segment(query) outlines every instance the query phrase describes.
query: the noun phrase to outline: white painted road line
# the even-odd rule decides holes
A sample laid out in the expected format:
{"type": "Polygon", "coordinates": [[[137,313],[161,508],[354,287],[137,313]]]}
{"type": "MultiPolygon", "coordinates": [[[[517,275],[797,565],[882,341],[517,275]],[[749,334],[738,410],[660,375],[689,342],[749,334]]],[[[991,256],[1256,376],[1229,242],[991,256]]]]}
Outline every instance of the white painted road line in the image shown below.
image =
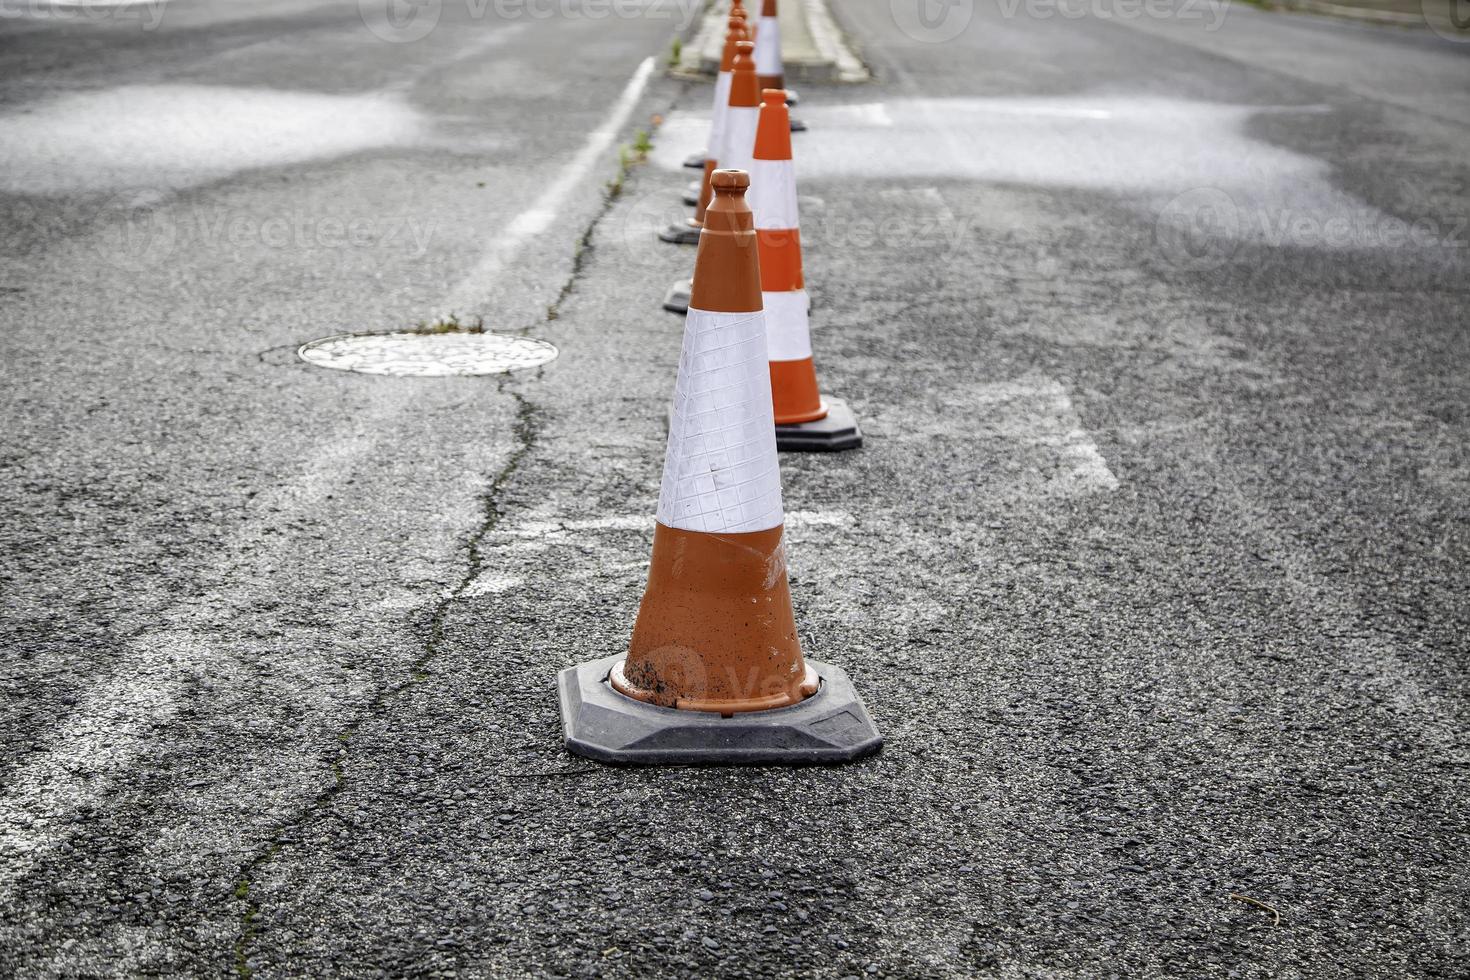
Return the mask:
{"type": "Polygon", "coordinates": [[[655,59],[649,56],[640,63],[609,112],[606,122],[587,136],[580,150],[558,174],[529,208],[512,220],[468,276],[451,292],[442,315],[476,309],[493,291],[507,261],[526,240],[550,227],[558,211],[571,191],[583,183],[601,156],[608,151],[627,123],[655,68],[655,59]]]}

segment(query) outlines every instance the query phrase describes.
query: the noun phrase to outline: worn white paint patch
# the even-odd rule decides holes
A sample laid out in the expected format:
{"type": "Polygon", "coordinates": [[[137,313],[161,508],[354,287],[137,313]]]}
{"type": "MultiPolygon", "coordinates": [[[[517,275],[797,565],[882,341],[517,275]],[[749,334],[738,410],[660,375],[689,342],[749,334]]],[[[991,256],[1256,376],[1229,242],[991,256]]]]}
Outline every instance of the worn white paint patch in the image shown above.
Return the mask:
{"type": "Polygon", "coordinates": [[[956,220],[955,215],[946,202],[939,188],[932,186],[885,188],[878,195],[881,199],[906,206],[913,210],[931,212],[942,221],[951,222],[956,220]]]}
{"type": "Polygon", "coordinates": [[[371,607],[377,610],[392,611],[401,611],[416,608],[425,602],[424,595],[405,591],[398,591],[384,596],[371,607]]]}
{"type": "Polygon", "coordinates": [[[852,514],[846,511],[812,511],[795,510],[785,512],[785,527],[790,528],[798,528],[803,529],[815,527],[852,526],[855,522],[852,514]]]}
{"type": "MultiPolygon", "coordinates": [[[[111,674],[85,691],[76,707],[42,751],[27,759],[0,790],[0,905],[13,886],[48,852],[74,833],[69,818],[84,804],[101,799],[117,774],[133,768],[147,749],[155,727],[166,724],[177,711],[179,697],[189,679],[218,666],[223,655],[189,630],[192,624],[211,625],[241,597],[237,590],[227,587],[207,594],[202,601],[161,610],[158,620],[175,626],[129,646],[127,656],[113,666],[111,674]]],[[[296,515],[318,505],[337,490],[386,433],[382,422],[406,408],[408,389],[385,391],[357,421],[357,431],[336,434],[319,445],[308,466],[293,479],[283,479],[251,499],[249,516],[218,555],[215,573],[232,581],[251,581],[277,574],[294,539],[276,532],[296,515]]]]}
{"type": "MultiPolygon", "coordinates": [[[[1317,235],[1326,246],[1359,244],[1367,233],[1340,227],[1346,217],[1355,227],[1373,229],[1390,220],[1387,215],[1334,186],[1328,162],[1257,139],[1248,128],[1253,118],[1266,113],[1321,113],[1325,106],[1248,106],[1166,98],[1109,94],[1060,98],[980,98],[912,99],[830,105],[803,105],[802,114],[823,137],[793,146],[797,180],[851,177],[912,182],[936,179],[956,179],[1028,187],[1063,187],[1102,190],[1144,199],[1151,208],[1167,209],[1171,219],[1208,221],[1210,233],[1238,240],[1254,239],[1276,244],[1301,237],[1297,224],[1324,228],[1317,235]],[[1187,191],[1202,196],[1177,201],[1187,191]]],[[[671,118],[662,130],[654,163],[674,169],[691,146],[700,145],[698,119],[671,118]]]]}
{"type": "Polygon", "coordinates": [[[467,597],[473,597],[490,594],[500,594],[512,591],[524,585],[525,581],[522,576],[487,571],[478,576],[466,586],[461,595],[467,597]]]}
{"type": "Polygon", "coordinates": [[[992,495],[1072,495],[1114,491],[1120,485],[1094,440],[1081,423],[1067,388],[1055,379],[1033,372],[1012,380],[931,391],[923,402],[906,407],[901,414],[877,413],[864,423],[871,434],[908,443],[922,443],[927,454],[934,448],[962,444],[965,448],[951,454],[957,466],[974,465],[974,474],[951,473],[954,478],[973,479],[980,492],[992,495]]]}
{"type": "Polygon", "coordinates": [[[542,518],[529,518],[518,522],[499,533],[533,542],[542,542],[575,539],[588,536],[589,532],[637,531],[652,534],[654,523],[653,516],[615,515],[601,518],[558,520],[542,518]]]}
{"type": "Polygon", "coordinates": [[[166,723],[178,710],[180,692],[186,680],[197,674],[207,658],[205,646],[186,633],[165,633],[136,642],[126,663],[109,678],[90,689],[50,739],[48,747],[10,774],[0,799],[0,889],[9,890],[67,831],[62,825],[85,802],[96,797],[115,772],[130,767],[136,757],[145,751],[156,726],[166,723]]]}
{"type": "Polygon", "coordinates": [[[237,87],[174,84],[125,86],[99,91],[68,94],[0,117],[0,191],[29,194],[62,194],[99,191],[164,192],[212,181],[239,171],[344,155],[372,147],[400,144],[420,137],[425,127],[421,115],[397,94],[341,95],[237,87]]]}
{"type": "Polygon", "coordinates": [[[1058,381],[1038,375],[1028,375],[1012,381],[981,386],[976,392],[974,402],[982,426],[1022,445],[1051,452],[1060,464],[1056,479],[1071,489],[1083,492],[1116,490],[1119,484],[1089,433],[1082,427],[1068,392],[1058,381]]]}

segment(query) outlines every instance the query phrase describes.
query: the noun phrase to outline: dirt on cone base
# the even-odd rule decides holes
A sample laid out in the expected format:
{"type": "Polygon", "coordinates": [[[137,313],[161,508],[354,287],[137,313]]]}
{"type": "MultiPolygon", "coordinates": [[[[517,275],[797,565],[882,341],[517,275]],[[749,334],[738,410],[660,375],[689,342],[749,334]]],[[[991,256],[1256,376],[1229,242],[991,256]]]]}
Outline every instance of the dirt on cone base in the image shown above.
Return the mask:
{"type": "Polygon", "coordinates": [[[752,532],[715,534],[687,531],[656,524],[647,592],[634,628],[628,659],[613,684],[625,694],[666,707],[686,707],[726,712],[760,710],[792,704],[813,693],[816,688],[803,659],[791,605],[781,527],[752,532]]]}

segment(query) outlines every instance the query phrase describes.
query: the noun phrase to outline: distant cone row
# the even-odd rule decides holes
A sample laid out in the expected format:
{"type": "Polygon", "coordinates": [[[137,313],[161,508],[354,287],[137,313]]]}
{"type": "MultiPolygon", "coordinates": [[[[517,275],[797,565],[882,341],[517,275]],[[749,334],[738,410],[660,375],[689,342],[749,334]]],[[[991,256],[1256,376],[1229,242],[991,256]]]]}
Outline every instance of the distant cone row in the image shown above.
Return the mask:
{"type": "MultiPolygon", "coordinates": [[[[764,0],[754,43],[748,39],[748,19],[737,0],[729,14],[721,69],[717,77],[704,180],[695,214],[684,228],[674,228],[666,240],[689,241],[691,232],[704,226],[710,194],[709,179],[715,168],[745,170],[750,176],[749,202],[758,231],[763,306],[766,315],[775,424],[782,427],[804,425],[824,420],[830,412],[821,396],[812,355],[809,321],[809,301],[804,286],[796,189],[786,91],[769,83],[762,91],[761,82],[779,84],[783,78],[776,0],[764,0]]],[[[850,448],[861,443],[854,423],[839,443],[829,439],[791,439],[780,448],[850,448]]],[[[665,305],[677,310],[688,303],[686,290],[677,285],[665,305]]]]}
{"type": "Polygon", "coordinates": [[[765,0],[756,43],[745,37],[745,18],[735,2],[716,98],[700,208],[688,226],[697,229],[697,250],[674,389],[648,578],[626,654],[568,668],[561,674],[561,704],[568,748],[594,758],[627,762],[841,762],[878,749],[882,739],[843,670],[805,658],[797,632],[787,571],[778,441],[783,433],[826,424],[828,414],[813,367],[786,94],[780,87],[759,88],[755,57],[763,50],[762,74],[778,83],[781,76],[774,0],[765,0]],[[761,34],[775,41],[775,61],[760,43],[761,34]]]}

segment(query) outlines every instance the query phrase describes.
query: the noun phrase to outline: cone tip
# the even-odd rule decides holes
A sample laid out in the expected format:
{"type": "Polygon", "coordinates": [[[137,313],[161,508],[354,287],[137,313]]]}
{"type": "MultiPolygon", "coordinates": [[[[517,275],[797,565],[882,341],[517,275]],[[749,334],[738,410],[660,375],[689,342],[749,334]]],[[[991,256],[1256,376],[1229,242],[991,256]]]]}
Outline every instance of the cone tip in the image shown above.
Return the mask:
{"type": "Polygon", "coordinates": [[[784,105],[787,101],[787,94],[785,90],[778,88],[764,88],[762,91],[762,100],[763,104],[777,105],[784,105]]]}
{"type": "Polygon", "coordinates": [[[712,172],[711,185],[716,190],[721,190],[729,192],[738,191],[742,192],[749,187],[750,179],[747,171],[735,169],[718,169],[712,172]]]}
{"type": "Polygon", "coordinates": [[[740,40],[735,43],[738,52],[749,55],[754,52],[754,42],[747,40],[740,40]]]}

